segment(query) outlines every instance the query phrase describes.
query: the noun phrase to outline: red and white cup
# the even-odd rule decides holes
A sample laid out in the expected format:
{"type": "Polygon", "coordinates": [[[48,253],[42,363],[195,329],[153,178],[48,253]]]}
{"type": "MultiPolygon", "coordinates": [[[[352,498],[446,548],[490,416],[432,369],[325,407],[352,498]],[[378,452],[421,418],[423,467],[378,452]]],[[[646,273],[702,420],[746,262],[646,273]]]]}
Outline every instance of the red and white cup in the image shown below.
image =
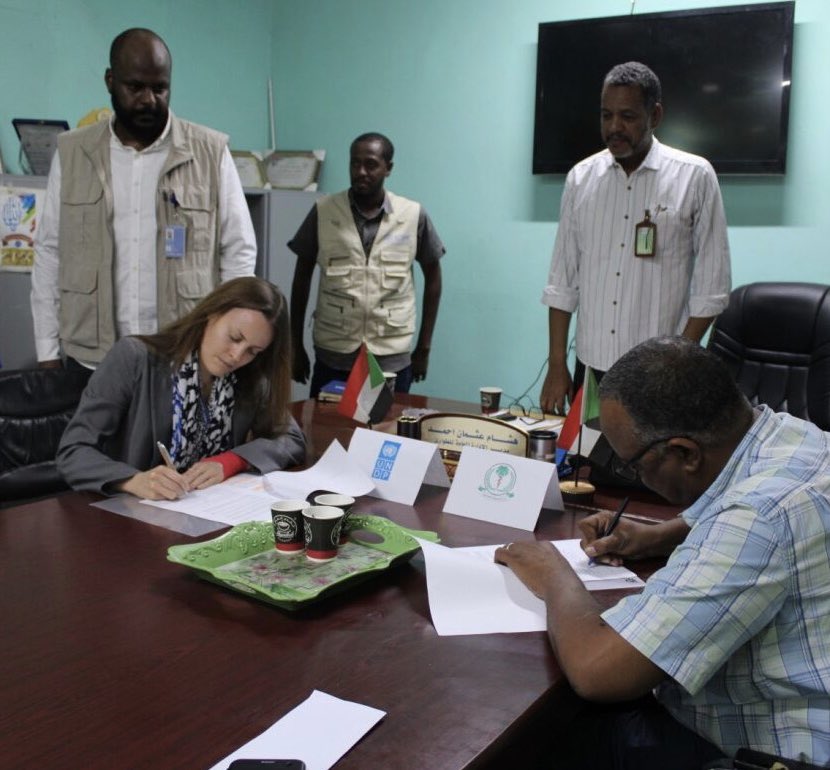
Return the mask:
{"type": "Polygon", "coordinates": [[[310,505],[306,500],[294,500],[274,501],[271,506],[271,514],[274,532],[275,548],[278,552],[288,554],[302,551],[305,547],[303,511],[310,505]]]}
{"type": "Polygon", "coordinates": [[[326,562],[334,559],[337,555],[341,528],[344,515],[341,509],[333,506],[317,505],[311,505],[302,511],[304,522],[304,532],[306,556],[309,560],[316,562],[326,562]]]}

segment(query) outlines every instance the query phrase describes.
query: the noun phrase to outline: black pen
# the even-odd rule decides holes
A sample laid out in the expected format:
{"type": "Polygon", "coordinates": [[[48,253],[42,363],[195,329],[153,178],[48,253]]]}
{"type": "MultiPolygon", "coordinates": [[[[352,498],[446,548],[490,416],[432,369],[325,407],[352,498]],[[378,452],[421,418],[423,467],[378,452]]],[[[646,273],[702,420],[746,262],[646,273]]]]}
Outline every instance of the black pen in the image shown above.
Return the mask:
{"type": "MultiPolygon", "coordinates": [[[[629,497],[625,497],[621,502],[615,514],[607,528],[602,533],[601,537],[606,537],[610,535],[617,526],[629,502],[629,497]]],[[[595,562],[593,557],[589,559],[589,566],[592,566],[595,562]]]]}
{"type": "Polygon", "coordinates": [[[618,524],[622,515],[624,512],[629,502],[629,497],[625,497],[620,504],[614,516],[609,525],[603,533],[602,537],[607,537],[612,533],[618,524]]]}

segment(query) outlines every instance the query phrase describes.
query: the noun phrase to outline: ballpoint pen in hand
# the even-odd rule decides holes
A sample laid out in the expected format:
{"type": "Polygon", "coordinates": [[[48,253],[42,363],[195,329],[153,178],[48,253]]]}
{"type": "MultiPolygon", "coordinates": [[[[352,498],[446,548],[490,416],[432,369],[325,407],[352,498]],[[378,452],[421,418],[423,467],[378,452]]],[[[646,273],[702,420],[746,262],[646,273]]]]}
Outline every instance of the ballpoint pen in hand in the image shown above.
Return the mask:
{"type": "MultiPolygon", "coordinates": [[[[625,497],[621,502],[617,510],[609,524],[604,530],[600,537],[606,537],[610,535],[618,525],[619,521],[627,506],[629,501],[629,497],[625,497]]],[[[595,564],[595,560],[593,557],[589,559],[589,566],[595,564]]]]}
{"type": "Polygon", "coordinates": [[[174,471],[177,470],[169,453],[165,445],[160,441],[157,442],[157,447],[162,458],[166,466],[174,471]]]}
{"type": "MultiPolygon", "coordinates": [[[[157,447],[162,458],[166,466],[178,474],[178,470],[173,462],[170,454],[163,442],[157,440],[157,447]]],[[[190,490],[186,483],[184,494],[188,494],[190,490]]]]}
{"type": "Polygon", "coordinates": [[[608,527],[604,531],[602,537],[606,537],[610,535],[618,525],[619,521],[627,506],[629,501],[629,497],[625,497],[620,504],[608,527]]]}

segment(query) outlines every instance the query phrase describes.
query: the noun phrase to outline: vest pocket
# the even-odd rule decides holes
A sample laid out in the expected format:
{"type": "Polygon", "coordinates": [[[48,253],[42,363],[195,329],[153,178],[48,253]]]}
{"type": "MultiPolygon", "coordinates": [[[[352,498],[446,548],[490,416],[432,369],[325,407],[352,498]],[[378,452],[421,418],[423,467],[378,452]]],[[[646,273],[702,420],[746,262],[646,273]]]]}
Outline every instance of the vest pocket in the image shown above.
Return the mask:
{"type": "Polygon", "coordinates": [[[392,305],[382,305],[373,312],[378,337],[412,336],[415,329],[415,316],[413,303],[406,302],[392,305]]]}
{"type": "Polygon", "coordinates": [[[410,259],[409,252],[384,249],[380,254],[381,272],[381,284],[383,289],[393,291],[398,289],[406,283],[410,277],[410,259]]]}
{"type": "Polygon", "coordinates": [[[325,282],[326,288],[333,290],[344,289],[350,288],[352,284],[352,268],[347,265],[338,265],[330,263],[325,270],[325,282]]]}
{"type": "Polygon", "coordinates": [[[341,297],[333,296],[321,296],[314,317],[315,327],[319,327],[321,331],[335,332],[339,335],[350,335],[359,331],[360,327],[360,320],[355,317],[355,313],[352,307],[354,300],[348,297],[341,297]]]}
{"type": "Polygon", "coordinates": [[[176,290],[178,297],[178,313],[179,317],[194,308],[198,302],[210,293],[214,287],[212,273],[209,268],[194,268],[176,274],[176,290]]]}
{"type": "Polygon", "coordinates": [[[80,269],[83,273],[83,265],[93,259],[100,259],[102,234],[106,226],[106,214],[104,210],[103,191],[100,185],[95,185],[87,191],[71,185],[67,194],[63,195],[61,201],[59,238],[60,242],[61,265],[65,262],[73,265],[72,270],[80,269]]]}
{"type": "Polygon", "coordinates": [[[206,189],[202,188],[190,189],[185,190],[175,190],[174,193],[179,204],[176,210],[176,214],[169,219],[172,224],[176,224],[183,220],[187,230],[187,251],[192,252],[200,258],[209,257],[209,252],[213,241],[211,229],[211,224],[213,207],[211,193],[206,189]]]}
{"type": "Polygon", "coordinates": [[[199,300],[203,298],[214,289],[211,271],[207,270],[189,270],[189,271],[177,273],[177,292],[180,297],[184,299],[194,299],[199,300]]]}
{"type": "Polygon", "coordinates": [[[85,347],[98,348],[99,340],[98,296],[97,288],[98,278],[97,270],[76,265],[75,269],[61,271],[59,278],[60,302],[59,310],[61,334],[61,338],[85,347]]]}

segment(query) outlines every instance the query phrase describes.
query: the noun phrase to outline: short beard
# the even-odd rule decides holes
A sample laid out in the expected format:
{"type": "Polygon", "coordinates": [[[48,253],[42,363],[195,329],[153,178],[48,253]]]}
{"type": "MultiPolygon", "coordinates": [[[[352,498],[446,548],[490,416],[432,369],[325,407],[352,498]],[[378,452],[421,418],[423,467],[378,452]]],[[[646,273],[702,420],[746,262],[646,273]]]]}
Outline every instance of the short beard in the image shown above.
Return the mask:
{"type": "Polygon", "coordinates": [[[168,118],[168,109],[164,108],[146,113],[158,118],[158,120],[149,125],[138,124],[133,119],[133,115],[122,106],[116,96],[112,93],[111,102],[116,120],[131,136],[145,143],[150,144],[160,136],[166,125],[168,118]]]}

